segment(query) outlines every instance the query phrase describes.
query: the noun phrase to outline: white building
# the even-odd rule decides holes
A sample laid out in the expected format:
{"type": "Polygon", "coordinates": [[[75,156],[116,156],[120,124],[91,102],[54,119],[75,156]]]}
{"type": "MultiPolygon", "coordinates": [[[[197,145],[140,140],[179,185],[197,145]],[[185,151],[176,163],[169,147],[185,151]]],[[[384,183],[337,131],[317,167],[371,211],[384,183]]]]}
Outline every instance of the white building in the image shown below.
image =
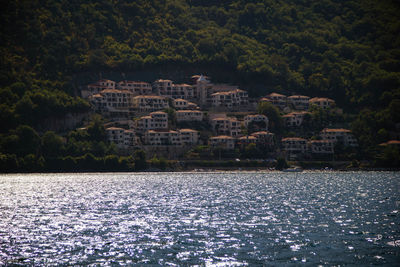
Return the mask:
{"type": "Polygon", "coordinates": [[[115,88],[116,85],[114,81],[106,79],[103,79],[88,85],[87,86],[85,89],[81,90],[81,95],[83,98],[87,98],[93,95],[98,94],[102,91],[108,89],[115,89],[116,87],[115,88]]]}
{"type": "Polygon", "coordinates": [[[287,97],[284,95],[276,93],[272,93],[266,96],[267,97],[260,99],[264,102],[269,102],[275,106],[281,109],[284,109],[287,105],[287,97]]]}
{"type": "Polygon", "coordinates": [[[194,89],[191,85],[185,84],[174,84],[171,80],[157,79],[153,84],[153,88],[156,93],[161,96],[167,97],[175,99],[192,99],[195,97],[194,94],[194,89]]]}
{"type": "Polygon", "coordinates": [[[190,110],[199,109],[199,107],[194,103],[184,99],[174,99],[173,101],[173,105],[176,110],[190,110]]]}
{"type": "Polygon", "coordinates": [[[146,145],[155,146],[180,146],[182,145],[181,138],[179,132],[171,130],[167,131],[159,131],[149,130],[145,133],[144,140],[146,145]]]}
{"type": "Polygon", "coordinates": [[[309,103],[310,97],[301,95],[294,95],[287,97],[287,102],[293,106],[296,110],[307,110],[309,106],[309,103]]]}
{"type": "Polygon", "coordinates": [[[315,155],[320,155],[333,154],[334,152],[334,143],[330,140],[312,140],[308,142],[309,152],[315,155]]]}
{"type": "Polygon", "coordinates": [[[194,96],[198,102],[200,106],[208,106],[212,103],[210,103],[211,99],[211,94],[213,94],[214,93],[213,84],[208,80],[206,76],[200,75],[201,76],[196,75],[195,76],[191,77],[195,79],[195,84],[193,85],[194,91],[194,96]]]}
{"type": "Polygon", "coordinates": [[[130,91],[124,90],[109,89],[105,89],[100,92],[89,97],[90,102],[96,111],[103,112],[116,112],[127,111],[133,107],[132,94],[130,91]]]}
{"type": "Polygon", "coordinates": [[[302,111],[300,112],[292,112],[288,114],[282,116],[283,119],[286,126],[287,127],[299,127],[303,123],[305,115],[310,113],[308,112],[302,111]]]}
{"type": "Polygon", "coordinates": [[[211,94],[211,100],[212,106],[217,107],[222,107],[231,108],[242,105],[247,105],[248,103],[248,95],[246,91],[238,89],[233,90],[225,92],[219,92],[211,94]]]}
{"type": "Polygon", "coordinates": [[[213,129],[217,134],[228,135],[235,137],[239,136],[241,131],[241,126],[239,121],[234,117],[219,117],[215,118],[212,118],[210,122],[213,129]]]}
{"type": "Polygon", "coordinates": [[[304,154],[307,150],[307,140],[302,138],[294,137],[291,137],[287,138],[283,138],[281,141],[283,150],[289,154],[289,157],[299,154],[304,154]]]}
{"type": "Polygon", "coordinates": [[[275,136],[273,133],[266,131],[258,131],[260,132],[255,132],[251,134],[252,136],[256,137],[257,141],[257,144],[264,147],[272,148],[275,144],[275,136]]]}
{"type": "Polygon", "coordinates": [[[310,98],[309,103],[310,107],[314,105],[322,109],[327,109],[331,108],[335,106],[335,101],[331,99],[327,98],[314,97],[316,98],[310,98]]]}
{"type": "Polygon", "coordinates": [[[169,107],[169,106],[167,98],[160,96],[137,96],[133,98],[133,107],[139,111],[143,111],[150,112],[164,109],[169,107]]]}
{"type": "Polygon", "coordinates": [[[234,137],[221,135],[222,136],[218,136],[212,137],[209,139],[210,146],[214,148],[221,148],[229,150],[233,150],[235,146],[235,139],[233,138],[234,137]]]}
{"type": "Polygon", "coordinates": [[[257,138],[255,136],[251,135],[246,135],[248,136],[243,136],[238,138],[237,140],[237,144],[241,147],[245,147],[250,144],[256,144],[257,142],[257,138]]]}
{"type": "Polygon", "coordinates": [[[190,129],[180,129],[178,131],[180,135],[182,145],[187,146],[192,146],[198,144],[200,136],[200,135],[199,131],[194,130],[190,129]]]}
{"type": "Polygon", "coordinates": [[[150,84],[150,83],[139,81],[121,81],[117,83],[117,89],[125,90],[129,90],[134,96],[141,95],[151,95],[152,93],[152,88],[150,84]]]}
{"type": "Polygon", "coordinates": [[[338,142],[340,142],[345,146],[355,147],[358,146],[357,140],[356,139],[353,135],[350,130],[346,129],[330,129],[326,128],[322,130],[320,135],[323,139],[332,141],[335,145],[338,142]]]}
{"type": "Polygon", "coordinates": [[[246,128],[248,128],[250,123],[254,123],[258,124],[263,123],[265,124],[265,126],[264,130],[268,130],[268,127],[269,121],[267,116],[260,114],[257,114],[253,115],[248,115],[244,117],[244,124],[246,128]]]}
{"type": "Polygon", "coordinates": [[[149,130],[153,130],[168,129],[168,114],[164,112],[160,111],[156,111],[158,112],[153,112],[148,115],[149,116],[144,116],[135,121],[135,128],[138,133],[143,133],[149,130]]]}
{"type": "Polygon", "coordinates": [[[176,112],[176,116],[177,122],[192,121],[202,121],[203,119],[203,112],[198,110],[179,110],[177,111],[176,112]]]}
{"type": "Polygon", "coordinates": [[[128,149],[133,148],[136,144],[136,137],[134,131],[130,130],[126,130],[122,128],[114,127],[110,127],[105,130],[106,132],[107,138],[109,142],[115,143],[118,148],[123,149],[128,149]]]}

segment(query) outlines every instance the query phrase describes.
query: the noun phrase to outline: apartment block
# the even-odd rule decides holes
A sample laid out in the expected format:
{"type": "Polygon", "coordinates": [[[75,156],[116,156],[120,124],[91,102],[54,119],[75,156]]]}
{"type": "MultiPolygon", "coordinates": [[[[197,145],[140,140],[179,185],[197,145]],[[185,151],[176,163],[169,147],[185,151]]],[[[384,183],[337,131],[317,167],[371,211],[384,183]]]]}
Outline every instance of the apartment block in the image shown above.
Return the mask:
{"type": "Polygon", "coordinates": [[[169,107],[168,101],[167,98],[160,96],[146,96],[140,95],[142,96],[135,96],[133,99],[133,107],[138,110],[142,112],[150,112],[164,109],[169,107]]]}
{"type": "Polygon", "coordinates": [[[332,129],[326,128],[321,131],[320,135],[322,139],[329,140],[336,144],[338,142],[340,142],[345,146],[355,147],[359,145],[358,144],[356,139],[353,135],[350,130],[346,129],[332,129]]]}
{"type": "Polygon", "coordinates": [[[174,99],[173,102],[173,107],[177,110],[192,110],[199,109],[198,105],[194,103],[184,99],[174,99]]]}
{"type": "Polygon", "coordinates": [[[282,146],[283,151],[287,152],[289,155],[303,154],[307,152],[307,140],[302,138],[294,137],[290,137],[288,138],[284,138],[281,140],[282,146]]]}
{"type": "Polygon", "coordinates": [[[310,97],[302,95],[294,95],[287,97],[287,103],[292,105],[296,110],[307,110],[309,106],[309,103],[310,97]]]}
{"type": "Polygon", "coordinates": [[[251,123],[261,124],[265,124],[265,126],[264,130],[268,130],[269,120],[267,116],[261,114],[257,114],[253,115],[248,115],[244,117],[244,124],[247,129],[251,123]]]}
{"type": "Polygon", "coordinates": [[[117,83],[117,89],[126,90],[131,91],[134,96],[141,95],[151,95],[152,93],[152,88],[150,83],[139,81],[128,81],[124,80],[126,81],[121,81],[117,83]]]}
{"type": "Polygon", "coordinates": [[[103,112],[111,112],[116,111],[127,110],[133,107],[132,94],[130,91],[124,90],[109,89],[105,89],[100,92],[89,97],[90,102],[96,111],[103,112]]]}
{"type": "Polygon", "coordinates": [[[213,129],[217,134],[225,135],[229,135],[233,137],[235,137],[239,136],[241,132],[241,128],[240,123],[235,117],[219,117],[215,118],[212,118],[210,122],[213,129]]]}
{"type": "Polygon", "coordinates": [[[272,93],[261,99],[263,103],[264,102],[269,102],[275,106],[281,109],[284,109],[287,105],[287,96],[280,94],[276,93],[272,93]]]}
{"type": "Polygon", "coordinates": [[[194,89],[191,85],[185,84],[174,84],[171,80],[157,79],[153,84],[153,88],[154,90],[158,95],[174,99],[192,99],[195,97],[194,94],[194,89]]]}
{"type": "Polygon", "coordinates": [[[212,106],[217,107],[225,107],[230,109],[236,106],[249,104],[248,103],[248,95],[246,91],[238,89],[233,90],[225,92],[219,92],[211,94],[211,100],[212,106]]]}
{"type": "Polygon", "coordinates": [[[302,111],[300,112],[292,112],[288,114],[282,116],[283,119],[286,127],[298,127],[302,125],[304,118],[306,114],[309,114],[309,112],[302,111]]]}
{"type": "Polygon", "coordinates": [[[221,135],[222,136],[218,136],[212,137],[209,139],[209,143],[211,147],[216,148],[221,148],[225,149],[230,150],[234,149],[235,145],[235,139],[233,138],[234,137],[221,135]]]}
{"type": "Polygon", "coordinates": [[[167,113],[160,111],[156,111],[158,112],[153,112],[148,115],[149,116],[144,116],[135,121],[135,128],[138,133],[144,133],[149,130],[153,130],[168,129],[168,115],[167,113]]]}
{"type": "Polygon", "coordinates": [[[180,129],[178,131],[180,135],[182,145],[187,146],[191,146],[195,145],[199,143],[200,134],[199,131],[191,129],[180,129]]]}
{"type": "Polygon", "coordinates": [[[313,105],[318,107],[322,109],[327,109],[331,108],[335,106],[335,101],[331,99],[327,98],[316,97],[309,99],[309,105],[311,106],[313,105]]]}
{"type": "Polygon", "coordinates": [[[126,149],[133,148],[136,144],[136,139],[135,132],[131,130],[126,130],[122,128],[114,127],[110,127],[105,129],[108,141],[116,144],[117,147],[121,149],[126,149]]]}
{"type": "Polygon", "coordinates": [[[333,142],[330,140],[312,140],[308,142],[309,151],[311,154],[318,155],[333,154],[334,152],[334,142],[333,142]]]}
{"type": "Polygon", "coordinates": [[[192,121],[202,121],[203,119],[203,112],[198,110],[179,110],[177,111],[176,112],[176,116],[177,122],[192,121]]]}
{"type": "Polygon", "coordinates": [[[170,131],[161,131],[149,130],[145,132],[144,140],[146,145],[155,146],[182,146],[181,137],[178,131],[168,130],[170,131]]]}

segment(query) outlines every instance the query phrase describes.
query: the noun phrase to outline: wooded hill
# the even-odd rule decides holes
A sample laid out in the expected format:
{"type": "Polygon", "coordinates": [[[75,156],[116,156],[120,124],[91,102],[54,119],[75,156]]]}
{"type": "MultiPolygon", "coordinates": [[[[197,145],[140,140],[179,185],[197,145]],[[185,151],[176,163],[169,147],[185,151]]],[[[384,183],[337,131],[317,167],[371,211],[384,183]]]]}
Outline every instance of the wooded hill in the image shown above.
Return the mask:
{"type": "Polygon", "coordinates": [[[400,120],[400,5],[398,1],[379,1],[371,0],[355,1],[329,0],[311,1],[305,0],[265,1],[231,0],[148,0],[126,1],[98,0],[94,1],[58,0],[28,1],[8,1],[2,5],[1,14],[0,43],[0,113],[1,133],[6,134],[22,123],[36,127],[40,120],[47,117],[62,116],[67,112],[85,112],[90,108],[85,101],[75,97],[85,77],[98,77],[99,73],[127,73],[154,72],[152,77],[173,79],[175,77],[156,77],[161,70],[177,71],[190,70],[191,74],[206,73],[216,81],[238,84],[253,96],[260,96],[272,91],[333,98],[347,112],[360,115],[354,118],[353,129],[363,148],[371,147],[390,138],[400,120]]]}

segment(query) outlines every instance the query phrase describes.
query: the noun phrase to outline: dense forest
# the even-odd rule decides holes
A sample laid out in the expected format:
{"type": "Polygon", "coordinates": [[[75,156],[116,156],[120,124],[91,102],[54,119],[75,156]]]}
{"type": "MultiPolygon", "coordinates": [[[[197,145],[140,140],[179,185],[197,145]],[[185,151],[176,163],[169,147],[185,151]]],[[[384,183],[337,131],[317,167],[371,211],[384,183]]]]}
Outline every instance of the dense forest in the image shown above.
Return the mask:
{"type": "MultiPolygon", "coordinates": [[[[313,96],[324,96],[333,98],[349,115],[347,119],[360,144],[361,154],[366,159],[379,158],[377,144],[396,138],[400,127],[400,3],[394,0],[365,0],[361,1],[323,0],[318,1],[292,0],[279,1],[273,0],[254,1],[234,0],[221,1],[213,0],[143,0],[130,1],[22,0],[3,3],[1,12],[0,45],[0,132],[1,136],[0,149],[2,161],[32,155],[38,160],[45,155],[44,146],[39,146],[39,141],[45,137],[46,128],[42,121],[51,118],[62,118],[66,113],[76,114],[91,110],[87,102],[79,98],[79,86],[84,85],[82,77],[98,77],[99,73],[131,73],[166,69],[178,72],[183,69],[206,73],[215,79],[236,84],[249,91],[251,96],[262,96],[269,92],[298,93],[313,96]],[[30,131],[39,147],[29,151],[9,149],[30,131]],[[36,140],[37,130],[42,137],[36,140]]],[[[385,153],[388,158],[399,157],[398,150],[385,153]]],[[[64,133],[64,140],[78,140],[64,133]]],[[[107,155],[107,147],[101,154],[107,155]]]]}

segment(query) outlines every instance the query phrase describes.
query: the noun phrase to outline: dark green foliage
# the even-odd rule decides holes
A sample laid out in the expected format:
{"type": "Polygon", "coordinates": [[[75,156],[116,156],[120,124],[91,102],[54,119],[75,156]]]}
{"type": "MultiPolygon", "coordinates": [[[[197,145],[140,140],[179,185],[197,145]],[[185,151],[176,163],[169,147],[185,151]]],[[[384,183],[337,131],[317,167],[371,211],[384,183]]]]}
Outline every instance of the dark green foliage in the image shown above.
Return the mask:
{"type": "Polygon", "coordinates": [[[273,132],[279,132],[282,130],[283,126],[283,121],[279,111],[276,107],[269,103],[265,102],[259,104],[257,110],[258,108],[258,113],[262,114],[268,117],[269,121],[269,130],[273,132]]]}
{"type": "Polygon", "coordinates": [[[134,154],[134,167],[136,171],[141,171],[146,169],[147,168],[146,153],[142,150],[136,150],[134,154]]]}
{"type": "Polygon", "coordinates": [[[279,157],[278,159],[277,157],[277,161],[275,167],[278,170],[282,170],[289,167],[289,166],[287,162],[284,158],[279,157]]]}

